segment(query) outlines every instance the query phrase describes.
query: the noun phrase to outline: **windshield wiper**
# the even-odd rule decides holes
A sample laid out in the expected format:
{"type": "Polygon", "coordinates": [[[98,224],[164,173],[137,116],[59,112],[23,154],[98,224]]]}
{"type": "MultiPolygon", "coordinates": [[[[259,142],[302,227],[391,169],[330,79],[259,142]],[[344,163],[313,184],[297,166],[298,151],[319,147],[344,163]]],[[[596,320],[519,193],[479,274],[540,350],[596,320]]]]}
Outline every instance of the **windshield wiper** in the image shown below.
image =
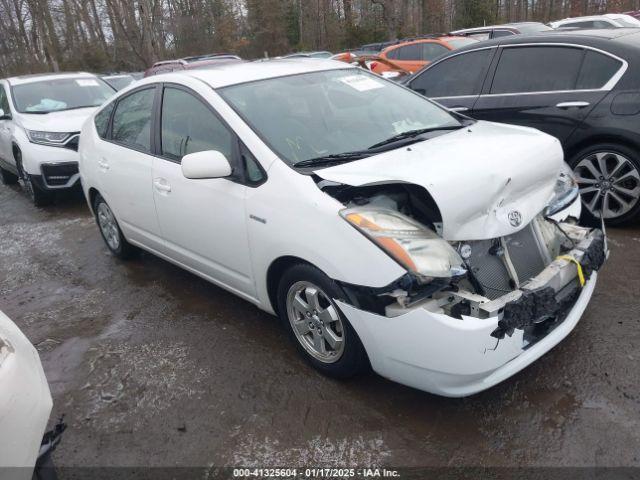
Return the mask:
{"type": "Polygon", "coordinates": [[[403,140],[417,137],[423,134],[439,131],[456,130],[464,127],[464,125],[460,124],[461,125],[449,126],[432,127],[428,128],[416,129],[403,132],[373,145],[369,147],[369,150],[377,149],[377,148],[403,140]]]}
{"type": "Polygon", "coordinates": [[[352,152],[348,152],[323,156],[300,161],[293,164],[294,167],[305,167],[326,165],[342,163],[363,158],[371,155],[371,152],[363,151],[354,151],[352,152]]]}

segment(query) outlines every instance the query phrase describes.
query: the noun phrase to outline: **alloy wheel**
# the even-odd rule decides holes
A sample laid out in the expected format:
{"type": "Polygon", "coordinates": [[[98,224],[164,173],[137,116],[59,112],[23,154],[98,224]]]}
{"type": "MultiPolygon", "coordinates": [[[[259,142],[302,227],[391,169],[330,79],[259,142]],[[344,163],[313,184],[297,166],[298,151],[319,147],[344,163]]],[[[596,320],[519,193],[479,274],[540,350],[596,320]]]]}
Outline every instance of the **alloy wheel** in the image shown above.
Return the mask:
{"type": "Polygon", "coordinates": [[[576,163],[574,170],[579,185],[583,203],[594,216],[606,219],[616,218],[626,214],[636,206],[640,197],[640,173],[634,164],[625,156],[615,152],[607,151],[591,153],[576,163]]]}
{"type": "Polygon", "coordinates": [[[103,202],[98,205],[97,213],[98,223],[101,231],[109,247],[114,251],[118,250],[120,243],[120,237],[116,220],[112,212],[106,203],[103,202]]]}
{"type": "Polygon", "coordinates": [[[318,286],[306,281],[300,281],[293,284],[288,291],[286,302],[288,319],[296,337],[306,352],[316,359],[324,363],[333,363],[339,360],[345,349],[345,329],[339,313],[336,307],[330,299],[318,286]]]}

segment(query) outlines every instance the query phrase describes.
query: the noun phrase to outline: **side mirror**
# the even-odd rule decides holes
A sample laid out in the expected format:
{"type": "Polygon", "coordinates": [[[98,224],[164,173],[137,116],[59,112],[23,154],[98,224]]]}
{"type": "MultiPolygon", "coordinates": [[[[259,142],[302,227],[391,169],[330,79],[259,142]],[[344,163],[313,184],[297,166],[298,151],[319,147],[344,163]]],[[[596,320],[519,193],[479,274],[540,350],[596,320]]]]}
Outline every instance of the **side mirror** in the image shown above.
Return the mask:
{"type": "Polygon", "coordinates": [[[227,158],[219,151],[210,150],[193,153],[183,156],[181,164],[182,172],[185,177],[191,179],[207,179],[228,177],[232,172],[231,166],[227,158]]]}
{"type": "Polygon", "coordinates": [[[0,120],[6,120],[11,118],[11,117],[10,113],[5,113],[3,109],[0,108],[0,120]]]}

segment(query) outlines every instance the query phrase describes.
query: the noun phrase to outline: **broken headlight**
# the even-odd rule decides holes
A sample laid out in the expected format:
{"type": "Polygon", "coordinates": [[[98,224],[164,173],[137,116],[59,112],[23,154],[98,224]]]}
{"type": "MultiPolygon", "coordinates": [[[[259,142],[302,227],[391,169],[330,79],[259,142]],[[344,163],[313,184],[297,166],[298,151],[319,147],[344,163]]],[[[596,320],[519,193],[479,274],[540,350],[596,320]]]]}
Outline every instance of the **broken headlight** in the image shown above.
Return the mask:
{"type": "Polygon", "coordinates": [[[572,171],[568,165],[565,162],[556,182],[554,189],[554,195],[544,212],[545,217],[551,216],[561,211],[573,203],[579,194],[579,187],[576,179],[572,171]]]}
{"type": "Polygon", "coordinates": [[[370,239],[389,255],[408,270],[421,276],[430,277],[453,277],[466,273],[461,257],[449,244],[434,232],[397,211],[379,208],[363,208],[344,209],[340,212],[341,216],[362,233],[370,239]]]}

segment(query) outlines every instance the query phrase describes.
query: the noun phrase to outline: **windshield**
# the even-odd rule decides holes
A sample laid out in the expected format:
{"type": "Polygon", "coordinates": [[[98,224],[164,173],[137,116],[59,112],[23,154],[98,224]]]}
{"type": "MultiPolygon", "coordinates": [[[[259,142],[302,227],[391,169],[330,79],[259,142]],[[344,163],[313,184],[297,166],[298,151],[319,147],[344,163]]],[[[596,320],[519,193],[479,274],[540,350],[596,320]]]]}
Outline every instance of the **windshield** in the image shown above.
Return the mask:
{"type": "Polygon", "coordinates": [[[422,129],[457,127],[461,125],[450,113],[409,90],[359,69],[347,69],[316,72],[275,78],[226,87],[218,91],[222,96],[281,158],[291,165],[305,160],[367,149],[373,145],[405,132],[422,129]]]}
{"type": "Polygon", "coordinates": [[[44,113],[88,107],[95,107],[100,105],[114,94],[114,89],[98,78],[84,77],[76,78],[61,78],[32,82],[11,87],[16,110],[22,113],[44,113]]]}

